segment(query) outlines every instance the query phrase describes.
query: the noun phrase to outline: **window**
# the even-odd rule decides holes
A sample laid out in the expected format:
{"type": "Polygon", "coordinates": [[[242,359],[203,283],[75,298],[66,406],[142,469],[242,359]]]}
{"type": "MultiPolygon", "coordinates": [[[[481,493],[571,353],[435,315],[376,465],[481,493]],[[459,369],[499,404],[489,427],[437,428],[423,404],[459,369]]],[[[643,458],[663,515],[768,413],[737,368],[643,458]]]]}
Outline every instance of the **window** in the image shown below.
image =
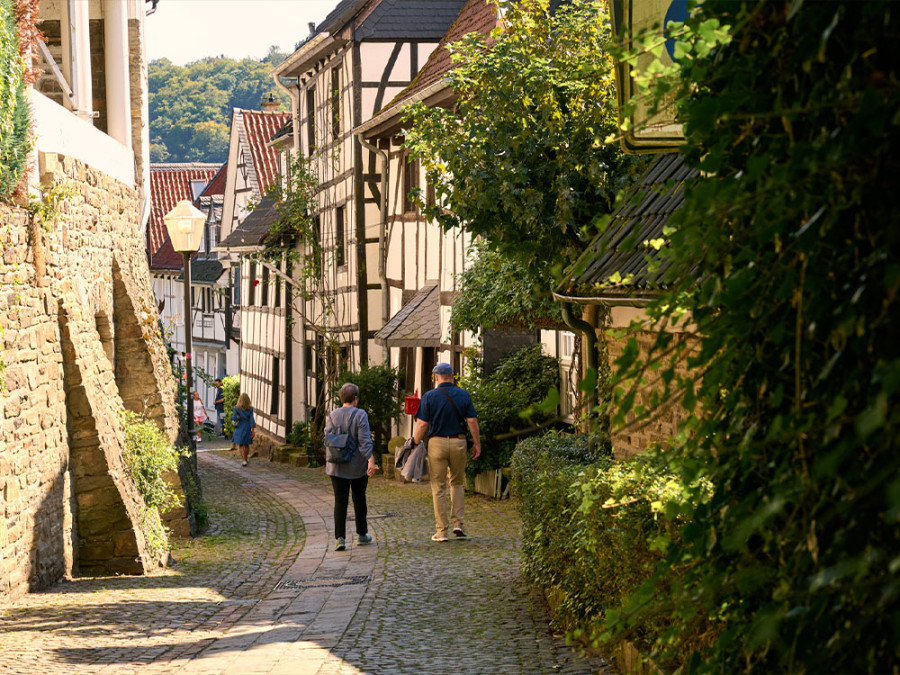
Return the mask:
{"type": "Polygon", "coordinates": [[[232,291],[232,301],[233,305],[238,306],[240,305],[241,297],[241,268],[237,266],[233,268],[232,291]]]}
{"type": "Polygon", "coordinates": [[[207,182],[204,180],[191,180],[190,184],[192,195],[192,201],[196,201],[206,186],[207,182]]]}
{"type": "Polygon", "coordinates": [[[435,188],[432,183],[428,182],[426,188],[426,206],[430,208],[434,208],[436,201],[435,188]]]}
{"type": "Polygon", "coordinates": [[[269,271],[268,267],[264,266],[262,268],[261,293],[261,306],[266,307],[268,306],[269,285],[269,271]]]}
{"type": "Polygon", "coordinates": [[[280,372],[280,359],[276,357],[272,357],[272,373],[271,377],[272,385],[270,409],[270,415],[277,416],[279,409],[280,372]]]}
{"type": "Polygon", "coordinates": [[[341,130],[341,67],[339,66],[331,69],[331,98],[332,136],[333,140],[339,139],[341,130]]]}
{"type": "Polygon", "coordinates": [[[404,189],[403,213],[412,213],[416,211],[415,195],[411,193],[419,188],[419,164],[418,160],[413,158],[408,154],[405,159],[404,170],[404,189]]]}
{"type": "Polygon", "coordinates": [[[311,157],[315,152],[316,148],[315,101],[315,87],[311,86],[307,89],[306,96],[307,130],[308,153],[311,157]]]}
{"type": "Polygon", "coordinates": [[[258,283],[256,277],[256,262],[251,262],[249,266],[248,291],[247,297],[248,295],[247,306],[254,306],[256,296],[255,291],[255,287],[258,283]]]}
{"type": "Polygon", "coordinates": [[[335,263],[338,267],[346,265],[346,248],[345,225],[345,207],[341,206],[336,208],[335,217],[335,263]]]}
{"type": "Polygon", "coordinates": [[[276,276],[274,282],[274,307],[279,308],[281,305],[281,293],[282,281],[280,277],[276,276]]]}

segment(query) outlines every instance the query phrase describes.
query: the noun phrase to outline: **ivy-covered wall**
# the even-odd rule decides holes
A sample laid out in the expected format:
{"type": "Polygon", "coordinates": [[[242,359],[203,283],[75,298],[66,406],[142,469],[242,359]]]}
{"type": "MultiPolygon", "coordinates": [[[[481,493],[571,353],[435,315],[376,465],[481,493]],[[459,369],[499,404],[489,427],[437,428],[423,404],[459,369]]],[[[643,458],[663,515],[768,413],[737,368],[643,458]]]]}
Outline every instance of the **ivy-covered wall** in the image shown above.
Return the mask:
{"type": "Polygon", "coordinates": [[[26,96],[25,69],[20,53],[19,42],[17,34],[15,6],[13,0],[0,0],[0,199],[6,199],[15,192],[25,171],[29,142],[30,117],[26,96]]]}

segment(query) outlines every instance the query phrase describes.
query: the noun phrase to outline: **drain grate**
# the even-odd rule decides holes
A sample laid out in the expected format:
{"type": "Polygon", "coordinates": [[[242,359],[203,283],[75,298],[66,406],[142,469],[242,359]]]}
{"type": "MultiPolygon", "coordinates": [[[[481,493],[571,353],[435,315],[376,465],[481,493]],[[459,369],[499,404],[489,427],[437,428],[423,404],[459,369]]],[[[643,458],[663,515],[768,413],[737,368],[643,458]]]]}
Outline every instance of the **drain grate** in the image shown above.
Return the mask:
{"type": "Polygon", "coordinates": [[[369,576],[363,575],[361,576],[335,577],[311,577],[299,579],[288,580],[284,580],[275,585],[274,590],[291,589],[326,588],[353,585],[359,585],[366,584],[371,580],[369,576]]]}

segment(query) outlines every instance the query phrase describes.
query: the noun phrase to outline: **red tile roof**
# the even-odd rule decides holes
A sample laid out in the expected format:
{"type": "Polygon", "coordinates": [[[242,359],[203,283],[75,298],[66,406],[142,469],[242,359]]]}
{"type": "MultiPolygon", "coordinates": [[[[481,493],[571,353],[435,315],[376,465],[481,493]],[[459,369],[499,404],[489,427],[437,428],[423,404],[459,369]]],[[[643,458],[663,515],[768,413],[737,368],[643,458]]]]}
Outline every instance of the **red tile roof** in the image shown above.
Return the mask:
{"type": "Polygon", "coordinates": [[[382,109],[398,107],[406,100],[442,79],[453,67],[448,46],[461,40],[465,35],[475,32],[487,35],[496,27],[498,19],[495,6],[484,0],[469,0],[460,12],[458,17],[432,53],[414,80],[392,101],[382,109]]]}
{"type": "Polygon", "coordinates": [[[227,168],[227,162],[220,167],[201,194],[200,197],[218,195],[224,195],[226,186],[227,168]]]}
{"type": "Polygon", "coordinates": [[[243,110],[242,115],[244,127],[253,165],[256,172],[260,192],[263,196],[279,174],[278,153],[276,149],[269,146],[269,142],[276,134],[291,118],[290,113],[269,112],[249,110],[243,110]]]}
{"type": "Polygon", "coordinates": [[[151,211],[148,223],[147,246],[151,269],[179,269],[182,265],[181,255],[174,251],[169,241],[163,218],[179,201],[185,199],[193,201],[193,194],[191,188],[191,181],[196,180],[210,181],[219,169],[219,164],[195,163],[181,163],[177,164],[152,164],[150,170],[151,211]]]}

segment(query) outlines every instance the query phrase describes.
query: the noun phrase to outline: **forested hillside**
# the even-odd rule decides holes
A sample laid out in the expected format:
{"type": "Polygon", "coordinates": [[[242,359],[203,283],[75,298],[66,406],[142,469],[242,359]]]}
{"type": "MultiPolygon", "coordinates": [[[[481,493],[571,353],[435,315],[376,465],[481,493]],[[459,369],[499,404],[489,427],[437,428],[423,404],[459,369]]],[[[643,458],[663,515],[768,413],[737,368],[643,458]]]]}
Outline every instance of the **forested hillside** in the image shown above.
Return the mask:
{"type": "Polygon", "coordinates": [[[167,59],[151,61],[149,68],[151,162],[188,162],[192,161],[221,162],[226,159],[232,108],[260,109],[260,101],[271,92],[281,101],[284,110],[290,109],[287,97],[275,87],[270,75],[272,69],[286,57],[273,46],[262,60],[247,58],[239,61],[222,57],[212,57],[181,66],[173,64],[167,59]]]}

